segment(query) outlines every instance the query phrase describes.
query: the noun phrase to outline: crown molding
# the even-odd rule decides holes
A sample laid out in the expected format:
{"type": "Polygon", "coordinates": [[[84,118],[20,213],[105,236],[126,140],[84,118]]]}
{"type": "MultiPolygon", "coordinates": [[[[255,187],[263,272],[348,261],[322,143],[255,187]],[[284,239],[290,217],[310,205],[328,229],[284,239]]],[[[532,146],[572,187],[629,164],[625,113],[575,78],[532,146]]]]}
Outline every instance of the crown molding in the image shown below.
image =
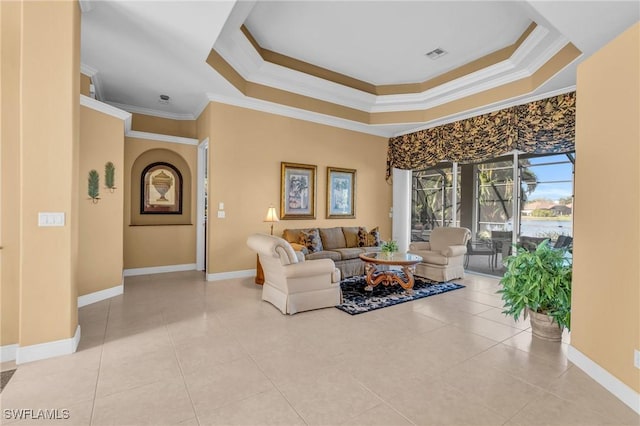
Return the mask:
{"type": "Polygon", "coordinates": [[[188,145],[198,145],[198,141],[197,139],[181,137],[176,136],[153,133],[137,131],[133,130],[128,130],[125,134],[126,138],[127,137],[150,140],[164,142],[181,144],[188,145]]]}
{"type": "Polygon", "coordinates": [[[81,94],[80,97],[80,105],[84,106],[103,113],[119,119],[123,120],[124,124],[124,129],[125,133],[131,130],[132,117],[131,113],[92,98],[81,94]]]}
{"type": "Polygon", "coordinates": [[[81,73],[91,78],[91,81],[95,88],[96,99],[101,100],[103,99],[103,89],[101,80],[99,76],[99,71],[91,66],[81,62],[80,69],[81,73]]]}
{"type": "Polygon", "coordinates": [[[82,13],[86,13],[90,12],[93,8],[93,4],[91,0],[78,0],[79,5],[82,13]]]}
{"type": "Polygon", "coordinates": [[[221,103],[288,117],[344,129],[384,137],[388,137],[392,136],[393,132],[383,127],[378,127],[335,117],[308,111],[270,102],[244,96],[242,97],[233,97],[222,95],[207,93],[209,101],[221,103]]]}
{"type": "Polygon", "coordinates": [[[124,104],[119,103],[110,101],[105,101],[111,105],[129,112],[153,116],[155,117],[171,119],[178,120],[195,120],[194,114],[182,114],[174,113],[163,111],[156,110],[148,108],[124,104]]]}
{"type": "Polygon", "coordinates": [[[567,87],[539,94],[531,94],[519,97],[503,102],[486,105],[480,108],[469,110],[459,114],[452,115],[436,120],[431,121],[418,127],[405,131],[394,133],[392,137],[400,136],[431,128],[461,120],[493,112],[514,106],[520,105],[571,92],[576,90],[576,86],[572,85],[567,87]]]}

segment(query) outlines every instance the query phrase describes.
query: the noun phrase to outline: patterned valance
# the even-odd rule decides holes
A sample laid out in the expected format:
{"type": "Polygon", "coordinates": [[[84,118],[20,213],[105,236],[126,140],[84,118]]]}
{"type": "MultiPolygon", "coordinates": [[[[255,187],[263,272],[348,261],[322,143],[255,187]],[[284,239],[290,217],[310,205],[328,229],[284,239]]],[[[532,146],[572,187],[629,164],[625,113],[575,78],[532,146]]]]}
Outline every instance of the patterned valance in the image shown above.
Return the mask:
{"type": "Polygon", "coordinates": [[[423,169],[433,166],[442,161],[453,161],[461,163],[474,163],[497,157],[516,149],[526,153],[537,153],[537,154],[570,152],[575,150],[575,92],[569,93],[513,107],[393,138],[389,139],[387,161],[387,181],[393,167],[406,170],[423,169]]]}

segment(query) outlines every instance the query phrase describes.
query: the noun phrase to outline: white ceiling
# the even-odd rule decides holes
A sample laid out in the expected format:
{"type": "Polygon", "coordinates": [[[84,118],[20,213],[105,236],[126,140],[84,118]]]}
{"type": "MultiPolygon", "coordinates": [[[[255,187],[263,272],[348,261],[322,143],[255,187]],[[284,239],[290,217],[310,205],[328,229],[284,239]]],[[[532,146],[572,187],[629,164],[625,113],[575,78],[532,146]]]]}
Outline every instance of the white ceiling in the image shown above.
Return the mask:
{"type": "Polygon", "coordinates": [[[452,2],[406,2],[402,1],[310,2],[275,1],[257,3],[244,23],[262,47],[295,58],[377,85],[421,82],[463,65],[515,42],[532,21],[519,2],[480,2],[476,1],[452,2]],[[431,60],[424,54],[440,47],[449,53],[437,60],[431,60]]]}
{"type": "MultiPolygon", "coordinates": [[[[375,126],[352,122],[250,98],[242,94],[205,62],[212,47],[226,44],[227,53],[239,46],[233,36],[244,22],[262,47],[375,84],[390,84],[426,80],[514,42],[532,20],[548,33],[549,42],[570,41],[583,52],[582,56],[533,92],[489,107],[493,109],[531,97],[541,97],[550,92],[568,90],[575,84],[576,65],[640,19],[640,4],[635,1],[547,1],[459,2],[455,1],[393,2],[322,2],[146,1],[82,1],[81,62],[85,73],[94,75],[99,99],[129,111],[181,119],[192,119],[198,116],[208,101],[215,100],[387,136],[437,124],[433,122],[375,126]],[[423,55],[436,47],[444,48],[450,53],[435,62],[423,55]],[[158,104],[159,94],[167,94],[172,98],[168,105],[158,104]]],[[[356,104],[369,111],[385,107],[386,97],[375,96],[266,63],[257,63],[256,69],[237,69],[245,78],[276,87],[288,85],[311,96],[345,105],[356,104]]],[[[402,105],[388,101],[386,110],[427,108],[435,102],[426,93],[420,103],[402,105]]],[[[477,108],[446,119],[482,112],[477,108]]]]}

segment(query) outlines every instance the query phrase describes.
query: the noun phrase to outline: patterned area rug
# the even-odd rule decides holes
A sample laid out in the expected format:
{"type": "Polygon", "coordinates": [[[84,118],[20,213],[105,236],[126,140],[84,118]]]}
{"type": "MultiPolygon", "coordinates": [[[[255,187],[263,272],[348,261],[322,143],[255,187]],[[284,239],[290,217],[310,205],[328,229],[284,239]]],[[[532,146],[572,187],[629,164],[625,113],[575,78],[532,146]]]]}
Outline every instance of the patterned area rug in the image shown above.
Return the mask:
{"type": "Polygon", "coordinates": [[[343,303],[335,307],[352,315],[355,315],[374,310],[446,292],[466,287],[459,284],[446,282],[442,283],[431,282],[427,279],[416,276],[412,294],[407,293],[401,286],[397,285],[385,286],[381,284],[373,288],[373,291],[366,291],[363,289],[367,286],[365,276],[356,276],[345,279],[341,282],[341,286],[343,294],[343,303]]]}

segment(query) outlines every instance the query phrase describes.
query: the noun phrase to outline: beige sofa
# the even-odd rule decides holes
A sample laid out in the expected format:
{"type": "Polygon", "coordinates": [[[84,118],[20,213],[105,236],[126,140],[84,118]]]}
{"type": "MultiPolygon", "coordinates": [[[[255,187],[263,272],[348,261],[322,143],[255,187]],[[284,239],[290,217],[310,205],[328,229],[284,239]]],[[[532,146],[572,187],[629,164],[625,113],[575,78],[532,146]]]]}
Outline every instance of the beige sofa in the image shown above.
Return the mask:
{"type": "Polygon", "coordinates": [[[361,227],[336,227],[332,228],[316,228],[294,229],[285,229],[283,232],[283,238],[290,243],[295,250],[304,252],[306,260],[325,259],[329,259],[333,260],[336,266],[341,272],[343,278],[364,274],[364,262],[359,258],[359,254],[367,252],[375,252],[380,251],[380,246],[361,246],[359,240],[358,233],[361,227]],[[302,231],[307,231],[311,229],[317,229],[321,238],[323,250],[315,252],[305,252],[306,251],[306,247],[300,244],[302,231]]]}
{"type": "Polygon", "coordinates": [[[297,312],[336,306],[342,303],[342,294],[340,286],[340,273],[331,259],[322,259],[306,261],[302,256],[298,256],[289,243],[279,237],[263,234],[254,234],[248,237],[247,244],[250,248],[257,252],[265,275],[265,280],[262,290],[262,299],[274,305],[284,314],[293,314],[297,312]]]}
{"type": "Polygon", "coordinates": [[[440,227],[432,230],[429,242],[414,242],[409,245],[409,253],[415,254],[422,257],[423,261],[416,265],[415,275],[428,278],[428,279],[439,282],[444,282],[452,279],[464,277],[464,261],[467,250],[466,242],[470,239],[471,233],[467,228],[447,227],[440,227]]]}

